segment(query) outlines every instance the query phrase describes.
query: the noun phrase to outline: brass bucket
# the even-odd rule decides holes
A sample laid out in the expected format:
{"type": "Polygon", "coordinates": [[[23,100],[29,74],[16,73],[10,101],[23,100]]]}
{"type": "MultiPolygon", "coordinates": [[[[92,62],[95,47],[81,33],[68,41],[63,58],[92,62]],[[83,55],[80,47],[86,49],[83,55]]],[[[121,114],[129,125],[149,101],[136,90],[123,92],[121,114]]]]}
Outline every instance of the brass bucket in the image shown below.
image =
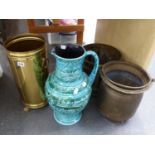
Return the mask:
{"type": "Polygon", "coordinates": [[[44,38],[39,35],[35,34],[27,33],[29,34],[23,34],[15,36],[10,38],[5,42],[5,46],[8,52],[8,57],[12,71],[23,100],[25,106],[24,110],[26,111],[30,109],[35,109],[40,108],[46,105],[47,103],[44,94],[44,87],[45,81],[48,75],[46,57],[47,59],[46,52],[45,42],[44,38]]]}
{"type": "Polygon", "coordinates": [[[154,79],[151,79],[147,72],[144,69],[137,65],[129,62],[123,61],[111,61],[102,66],[102,70],[101,68],[100,73],[102,79],[99,91],[100,91],[98,99],[98,104],[99,110],[103,116],[104,115],[107,118],[113,121],[122,122],[126,121],[132,117],[135,113],[142,99],[143,95],[144,92],[149,89],[154,79]]]}

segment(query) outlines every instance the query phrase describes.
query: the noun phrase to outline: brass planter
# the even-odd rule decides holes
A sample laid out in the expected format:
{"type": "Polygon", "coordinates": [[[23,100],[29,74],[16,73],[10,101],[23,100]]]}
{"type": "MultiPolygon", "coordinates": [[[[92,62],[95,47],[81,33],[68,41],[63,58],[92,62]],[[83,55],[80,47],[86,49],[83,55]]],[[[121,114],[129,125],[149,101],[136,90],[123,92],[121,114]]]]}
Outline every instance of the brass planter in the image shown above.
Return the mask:
{"type": "Polygon", "coordinates": [[[25,106],[24,110],[41,108],[47,104],[44,94],[44,87],[45,81],[47,77],[48,72],[47,70],[47,66],[46,57],[47,59],[46,53],[45,42],[44,38],[39,35],[35,34],[31,34],[27,33],[29,34],[23,34],[15,36],[10,38],[5,42],[5,46],[7,50],[8,54],[8,57],[12,71],[23,100],[25,106]]]}

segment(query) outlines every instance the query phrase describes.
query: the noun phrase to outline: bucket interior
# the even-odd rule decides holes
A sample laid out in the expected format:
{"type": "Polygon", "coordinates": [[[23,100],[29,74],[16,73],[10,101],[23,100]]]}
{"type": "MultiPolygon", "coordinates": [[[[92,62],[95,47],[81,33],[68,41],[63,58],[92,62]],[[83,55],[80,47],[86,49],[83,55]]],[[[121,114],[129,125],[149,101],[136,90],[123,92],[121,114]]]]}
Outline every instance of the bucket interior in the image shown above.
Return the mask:
{"type": "Polygon", "coordinates": [[[117,83],[128,86],[134,87],[138,87],[143,86],[144,83],[143,82],[139,77],[132,73],[127,71],[119,70],[116,70],[108,72],[106,74],[110,80],[111,80],[117,83]]]}
{"type": "Polygon", "coordinates": [[[39,40],[35,39],[37,40],[31,39],[20,39],[22,40],[18,39],[20,40],[13,42],[13,41],[8,43],[7,48],[7,50],[15,52],[23,52],[32,51],[40,48],[44,46],[44,41],[37,39],[39,40]]]}
{"type": "Polygon", "coordinates": [[[70,59],[77,58],[83,55],[84,53],[84,49],[80,46],[72,44],[68,44],[64,45],[60,45],[55,47],[55,51],[56,55],[61,56],[59,57],[70,59]]]}
{"type": "Polygon", "coordinates": [[[139,66],[135,64],[129,63],[131,62],[119,61],[112,61],[106,64],[102,67],[102,71],[103,75],[107,77],[112,83],[118,86],[134,89],[134,88],[137,89],[144,87],[145,87],[149,84],[151,80],[148,74],[139,66]]]}

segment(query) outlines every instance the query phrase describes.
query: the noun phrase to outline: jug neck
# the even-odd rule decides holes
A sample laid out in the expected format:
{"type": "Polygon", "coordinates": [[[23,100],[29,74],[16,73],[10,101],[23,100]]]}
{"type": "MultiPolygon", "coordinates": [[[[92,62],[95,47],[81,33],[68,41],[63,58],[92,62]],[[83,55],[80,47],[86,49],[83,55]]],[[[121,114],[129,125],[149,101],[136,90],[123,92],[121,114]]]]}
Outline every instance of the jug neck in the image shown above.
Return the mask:
{"type": "Polygon", "coordinates": [[[70,60],[72,59],[62,59],[56,58],[56,63],[55,76],[62,80],[63,81],[69,82],[73,82],[74,81],[82,78],[82,74],[83,72],[82,67],[84,60],[84,59],[82,56],[81,58],[76,60],[77,59],[70,60]]]}
{"type": "Polygon", "coordinates": [[[67,82],[72,82],[79,79],[81,80],[82,76],[82,67],[85,55],[85,51],[83,47],[79,45],[75,44],[62,44],[64,45],[59,45],[52,49],[52,53],[54,56],[56,60],[56,63],[55,76],[62,81],[67,82]]]}

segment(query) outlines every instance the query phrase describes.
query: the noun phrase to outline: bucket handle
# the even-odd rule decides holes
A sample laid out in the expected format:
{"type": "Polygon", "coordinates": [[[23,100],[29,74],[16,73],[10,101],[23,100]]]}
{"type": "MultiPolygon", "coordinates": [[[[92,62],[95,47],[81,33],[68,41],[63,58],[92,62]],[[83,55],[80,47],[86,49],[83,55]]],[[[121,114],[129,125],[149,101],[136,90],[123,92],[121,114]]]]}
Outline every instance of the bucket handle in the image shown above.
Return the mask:
{"type": "Polygon", "coordinates": [[[85,54],[85,58],[88,56],[92,56],[94,59],[94,66],[89,76],[89,81],[90,85],[92,85],[95,79],[99,66],[99,59],[97,54],[93,51],[86,51],[85,54]]]}

